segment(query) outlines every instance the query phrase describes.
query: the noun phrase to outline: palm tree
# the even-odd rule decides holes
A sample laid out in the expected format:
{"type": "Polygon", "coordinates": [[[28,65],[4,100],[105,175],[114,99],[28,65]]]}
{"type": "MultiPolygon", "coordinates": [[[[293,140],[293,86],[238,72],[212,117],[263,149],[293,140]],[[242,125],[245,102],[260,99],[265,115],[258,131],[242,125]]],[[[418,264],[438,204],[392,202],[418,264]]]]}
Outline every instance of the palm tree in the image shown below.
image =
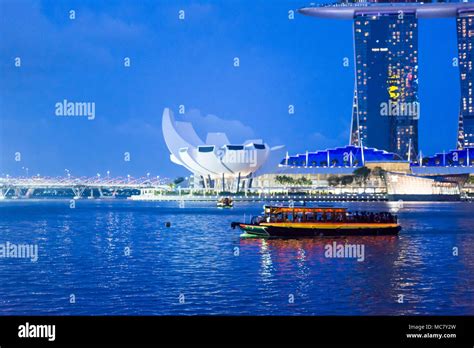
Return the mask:
{"type": "Polygon", "coordinates": [[[371,172],[371,170],[365,166],[355,169],[353,173],[357,182],[365,184],[371,172]]]}
{"type": "Polygon", "coordinates": [[[345,186],[351,184],[353,182],[354,178],[354,176],[350,175],[346,175],[341,177],[341,184],[345,186]]]}
{"type": "Polygon", "coordinates": [[[382,168],[378,166],[372,170],[371,175],[374,175],[372,176],[377,177],[382,180],[385,185],[386,185],[386,177],[385,175],[386,171],[382,168]]]}
{"type": "Polygon", "coordinates": [[[284,175],[278,175],[275,177],[275,181],[281,185],[287,185],[294,184],[295,180],[291,177],[284,175]]]}
{"type": "Polygon", "coordinates": [[[340,178],[336,176],[332,175],[330,176],[329,176],[327,180],[328,180],[328,184],[331,186],[337,186],[340,182],[340,178]]]}

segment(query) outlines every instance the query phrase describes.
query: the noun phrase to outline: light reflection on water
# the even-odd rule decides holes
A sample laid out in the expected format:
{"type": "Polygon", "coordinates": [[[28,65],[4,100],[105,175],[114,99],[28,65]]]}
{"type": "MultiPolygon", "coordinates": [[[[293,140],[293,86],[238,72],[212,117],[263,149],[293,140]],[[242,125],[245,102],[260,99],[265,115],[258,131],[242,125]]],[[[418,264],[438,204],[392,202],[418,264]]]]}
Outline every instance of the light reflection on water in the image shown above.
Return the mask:
{"type": "MultiPolygon", "coordinates": [[[[40,257],[37,263],[18,259],[0,259],[0,314],[146,314],[307,315],[347,315],[474,314],[474,257],[472,251],[474,236],[472,203],[405,203],[399,214],[403,229],[399,236],[322,238],[285,240],[239,239],[240,232],[229,227],[230,223],[260,213],[262,204],[238,204],[233,210],[218,210],[212,204],[186,203],[185,209],[178,209],[178,203],[78,201],[75,209],[70,209],[68,201],[19,201],[0,203],[0,243],[38,243],[40,257]],[[325,246],[334,242],[341,243],[364,245],[365,260],[325,258],[325,246]],[[76,304],[69,303],[70,294],[75,294],[76,304]],[[179,304],[179,294],[185,295],[185,304],[179,304]],[[453,256],[453,248],[458,248],[459,256],[453,256]],[[171,228],[164,226],[169,220],[171,228]]],[[[354,203],[347,206],[360,209],[389,209],[394,203],[354,203]]]]}

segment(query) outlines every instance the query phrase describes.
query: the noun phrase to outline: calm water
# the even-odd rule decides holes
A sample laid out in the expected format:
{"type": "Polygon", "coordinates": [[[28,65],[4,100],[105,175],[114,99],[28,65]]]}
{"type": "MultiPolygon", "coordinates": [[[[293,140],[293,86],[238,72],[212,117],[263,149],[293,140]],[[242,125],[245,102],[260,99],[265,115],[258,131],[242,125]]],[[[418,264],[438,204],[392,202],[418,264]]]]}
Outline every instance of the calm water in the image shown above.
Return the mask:
{"type": "MultiPolygon", "coordinates": [[[[197,314],[252,315],[379,315],[440,314],[474,315],[474,205],[467,203],[406,203],[399,215],[403,228],[399,237],[324,238],[296,240],[240,240],[240,231],[229,228],[230,223],[260,212],[262,204],[238,204],[233,210],[219,210],[207,203],[186,203],[185,208],[179,209],[177,203],[113,201],[77,201],[75,209],[69,209],[69,201],[0,201],[0,243],[37,244],[40,250],[37,263],[27,259],[0,258],[0,315],[94,314],[111,315],[193,315],[197,314]],[[359,262],[355,259],[331,259],[324,256],[324,246],[332,241],[365,245],[365,261],[359,262]],[[453,256],[453,247],[458,247],[459,255],[453,256]],[[75,295],[75,303],[70,303],[71,294],[75,295]],[[399,295],[403,295],[403,303],[398,303],[399,295]],[[164,227],[169,220],[171,228],[164,227]]],[[[359,203],[348,206],[367,209],[388,208],[386,203],[359,203]]]]}

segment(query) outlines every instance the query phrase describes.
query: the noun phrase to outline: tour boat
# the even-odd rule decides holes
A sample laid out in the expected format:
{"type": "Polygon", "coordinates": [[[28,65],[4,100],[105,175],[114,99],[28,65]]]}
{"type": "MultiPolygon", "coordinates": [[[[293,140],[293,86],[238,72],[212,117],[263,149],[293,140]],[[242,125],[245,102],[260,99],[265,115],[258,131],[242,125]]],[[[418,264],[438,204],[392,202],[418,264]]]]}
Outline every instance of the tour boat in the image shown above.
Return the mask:
{"type": "Polygon", "coordinates": [[[218,200],[217,205],[218,208],[232,208],[233,206],[233,200],[230,198],[226,197],[218,200]]]}
{"type": "Polygon", "coordinates": [[[386,212],[347,211],[347,208],[305,207],[288,207],[264,206],[264,212],[263,216],[257,216],[252,218],[250,223],[231,222],[231,228],[239,227],[244,232],[240,237],[303,237],[326,236],[397,235],[401,229],[396,215],[386,212]]]}

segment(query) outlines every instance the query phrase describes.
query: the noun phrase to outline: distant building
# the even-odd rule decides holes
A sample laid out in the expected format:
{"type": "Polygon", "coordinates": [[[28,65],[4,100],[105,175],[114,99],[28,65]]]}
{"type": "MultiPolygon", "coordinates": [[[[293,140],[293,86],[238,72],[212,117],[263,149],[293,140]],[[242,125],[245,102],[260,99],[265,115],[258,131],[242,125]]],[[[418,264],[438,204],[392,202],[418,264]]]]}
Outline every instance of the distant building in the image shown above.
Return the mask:
{"type": "Polygon", "coordinates": [[[377,15],[362,13],[356,15],[354,19],[355,62],[356,80],[351,135],[351,144],[360,146],[361,144],[399,154],[403,158],[408,158],[410,150],[412,155],[418,153],[418,120],[419,116],[418,87],[418,21],[414,12],[401,15],[389,13],[377,15]]]}
{"type": "MultiPolygon", "coordinates": [[[[427,167],[459,167],[474,166],[474,148],[465,148],[463,149],[453,150],[446,152],[441,153],[437,153],[433,156],[428,156],[423,158],[421,165],[427,167]]],[[[411,164],[413,166],[420,166],[420,159],[416,158],[411,164]]]]}
{"type": "Polygon", "coordinates": [[[459,116],[458,139],[457,148],[474,147],[474,88],[473,84],[474,80],[473,64],[474,58],[474,10],[460,11],[457,17],[457,31],[459,66],[461,89],[460,111],[459,116]]]}
{"type": "Polygon", "coordinates": [[[473,81],[474,3],[466,1],[377,0],[345,0],[332,3],[316,4],[300,9],[300,13],[311,16],[324,18],[349,19],[354,20],[355,85],[350,144],[355,145],[363,145],[385,150],[399,154],[403,158],[412,160],[418,152],[418,121],[420,110],[418,100],[418,19],[456,17],[457,21],[459,64],[461,84],[461,106],[459,115],[458,148],[474,146],[474,100],[473,81]]]}
{"type": "Polygon", "coordinates": [[[348,168],[350,173],[355,169],[363,166],[370,162],[376,161],[379,162],[406,162],[398,154],[367,147],[359,147],[352,145],[346,146],[300,154],[288,156],[280,162],[280,168],[309,168],[316,169],[333,168],[329,172],[336,172],[338,168],[348,168]]]}
{"type": "MultiPolygon", "coordinates": [[[[307,189],[321,187],[327,187],[331,178],[338,177],[344,177],[350,181],[348,188],[353,181],[354,171],[364,166],[372,170],[379,169],[407,174],[410,170],[409,162],[402,159],[398,154],[372,148],[347,145],[347,146],[315,151],[308,151],[302,154],[288,155],[281,161],[279,166],[270,172],[266,172],[254,179],[253,187],[263,190],[271,191],[272,188],[277,190],[289,185],[281,182],[281,178],[289,178],[293,180],[301,180],[300,184],[296,185],[296,189],[300,190],[304,185],[307,189]]],[[[381,178],[372,178],[369,191],[373,193],[382,193],[385,189],[381,178]]],[[[361,192],[366,191],[362,187],[361,192]]]]}
{"type": "Polygon", "coordinates": [[[180,165],[192,172],[195,185],[211,189],[226,191],[236,191],[245,190],[251,187],[252,179],[256,174],[277,166],[284,153],[283,146],[270,147],[260,139],[248,140],[241,144],[230,143],[225,133],[208,133],[205,142],[198,136],[190,122],[176,121],[170,108],[165,108],[162,117],[162,130],[165,142],[170,152],[170,160],[176,164],[180,165]]]}

